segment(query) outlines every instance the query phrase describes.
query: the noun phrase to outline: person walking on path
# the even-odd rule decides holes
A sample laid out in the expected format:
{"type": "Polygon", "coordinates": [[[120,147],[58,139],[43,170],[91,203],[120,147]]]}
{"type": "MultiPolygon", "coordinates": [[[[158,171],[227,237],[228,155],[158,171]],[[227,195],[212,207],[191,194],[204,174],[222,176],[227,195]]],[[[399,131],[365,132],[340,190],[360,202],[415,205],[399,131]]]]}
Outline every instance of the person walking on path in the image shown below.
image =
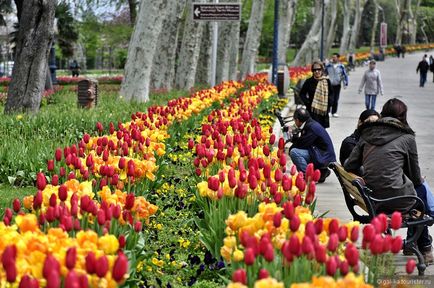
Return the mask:
{"type": "Polygon", "coordinates": [[[313,76],[307,79],[304,83],[300,91],[300,97],[310,114],[313,119],[321,124],[325,128],[330,127],[329,120],[328,110],[330,106],[333,102],[333,94],[330,81],[328,77],[324,76],[324,67],[323,63],[319,61],[315,61],[312,65],[311,71],[312,69],[313,76]]]}
{"type": "Polygon", "coordinates": [[[381,73],[376,67],[376,61],[372,59],[369,63],[369,69],[365,71],[360,84],[359,89],[359,94],[362,92],[363,86],[365,90],[365,105],[367,109],[375,110],[376,100],[377,95],[379,94],[383,95],[383,86],[381,78],[381,73]]]}
{"type": "Polygon", "coordinates": [[[343,83],[345,90],[348,85],[348,76],[345,68],[343,64],[338,61],[340,56],[338,53],[334,53],[331,60],[326,66],[326,73],[329,77],[332,86],[333,94],[333,101],[331,107],[331,113],[333,117],[340,117],[337,113],[338,108],[338,104],[341,88],[341,83],[343,83]]]}
{"type": "Polygon", "coordinates": [[[434,81],[434,57],[431,55],[429,59],[430,70],[433,74],[433,83],[434,81]]]}
{"type": "Polygon", "coordinates": [[[429,68],[428,59],[426,53],[423,57],[422,61],[420,61],[416,69],[416,73],[418,73],[419,71],[420,77],[420,83],[419,87],[423,87],[427,80],[427,75],[429,68]]]}

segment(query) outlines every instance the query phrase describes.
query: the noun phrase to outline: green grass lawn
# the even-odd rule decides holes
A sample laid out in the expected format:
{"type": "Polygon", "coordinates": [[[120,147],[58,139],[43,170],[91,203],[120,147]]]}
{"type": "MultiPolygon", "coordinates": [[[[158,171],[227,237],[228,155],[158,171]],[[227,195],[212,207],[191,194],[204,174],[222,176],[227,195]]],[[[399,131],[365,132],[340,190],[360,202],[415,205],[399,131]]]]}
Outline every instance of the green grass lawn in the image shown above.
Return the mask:
{"type": "Polygon", "coordinates": [[[168,93],[155,93],[150,95],[150,101],[146,103],[128,102],[118,97],[119,85],[99,85],[98,107],[90,110],[77,108],[77,95],[72,86],[64,86],[62,90],[51,96],[48,100],[44,99],[40,112],[34,116],[25,114],[9,115],[3,115],[3,104],[0,104],[0,215],[2,215],[3,208],[9,205],[14,198],[35,193],[34,183],[37,173],[42,170],[46,170],[47,159],[53,159],[55,148],[68,146],[78,142],[85,133],[95,135],[95,126],[98,121],[102,123],[105,129],[104,133],[108,133],[109,122],[113,122],[116,126],[118,121],[125,122],[131,120],[131,114],[140,111],[145,111],[150,105],[165,105],[169,99],[190,95],[188,91],[172,91],[168,93]]]}

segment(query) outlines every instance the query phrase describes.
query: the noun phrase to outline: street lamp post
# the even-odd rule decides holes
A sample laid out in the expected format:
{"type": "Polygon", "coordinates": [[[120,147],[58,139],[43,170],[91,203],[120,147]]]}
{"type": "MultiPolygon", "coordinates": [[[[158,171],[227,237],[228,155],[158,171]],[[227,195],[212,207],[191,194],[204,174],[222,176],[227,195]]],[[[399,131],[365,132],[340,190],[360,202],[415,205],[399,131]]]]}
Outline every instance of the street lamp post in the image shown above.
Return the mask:
{"type": "Polygon", "coordinates": [[[274,3],[275,7],[274,8],[274,28],[273,47],[273,51],[272,70],[272,83],[277,86],[278,78],[278,32],[279,18],[279,0],[275,0],[274,3]]]}
{"type": "Polygon", "coordinates": [[[322,0],[322,8],[321,25],[321,32],[320,55],[320,60],[323,61],[324,59],[324,26],[325,8],[325,2],[326,1],[322,0]]]}

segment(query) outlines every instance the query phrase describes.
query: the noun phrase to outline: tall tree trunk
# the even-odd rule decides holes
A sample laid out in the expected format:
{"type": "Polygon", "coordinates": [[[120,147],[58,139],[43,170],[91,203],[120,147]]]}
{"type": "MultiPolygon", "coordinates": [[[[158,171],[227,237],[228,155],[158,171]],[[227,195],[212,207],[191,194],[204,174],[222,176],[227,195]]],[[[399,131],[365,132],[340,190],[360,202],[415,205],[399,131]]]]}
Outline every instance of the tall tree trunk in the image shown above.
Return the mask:
{"type": "Polygon", "coordinates": [[[341,37],[339,53],[344,54],[349,51],[348,50],[349,38],[351,29],[350,26],[350,17],[351,15],[350,0],[344,0],[343,3],[344,5],[343,10],[343,17],[344,15],[343,22],[343,26],[342,37],[341,37]]]}
{"type": "Polygon", "coordinates": [[[255,63],[260,41],[264,11],[265,0],[258,0],[253,2],[250,16],[248,29],[246,37],[244,44],[240,72],[240,77],[243,79],[249,74],[255,73],[255,63]]]}
{"type": "Polygon", "coordinates": [[[373,25],[371,31],[370,50],[371,51],[373,51],[375,46],[376,38],[376,32],[378,24],[379,13],[378,4],[378,0],[373,0],[374,8],[374,20],[373,25]]]}
{"type": "Polygon", "coordinates": [[[142,0],[139,10],[137,21],[130,41],[127,60],[125,68],[124,78],[121,87],[120,95],[124,96],[128,100],[132,100],[140,102],[145,102],[149,100],[150,77],[152,68],[153,60],[157,47],[158,37],[162,28],[163,19],[166,12],[167,4],[168,0],[142,0]]]}
{"type": "Polygon", "coordinates": [[[349,44],[349,50],[353,52],[356,48],[359,35],[360,26],[361,22],[361,17],[363,13],[365,1],[363,0],[356,0],[355,5],[355,17],[352,28],[351,33],[349,44]]]}
{"type": "Polygon", "coordinates": [[[418,23],[418,11],[420,6],[421,0],[417,0],[414,12],[414,15],[411,9],[411,2],[410,5],[410,44],[416,44],[417,31],[418,23]]]}
{"type": "Polygon", "coordinates": [[[204,24],[199,57],[197,66],[195,79],[195,83],[206,84],[211,84],[211,61],[212,53],[211,49],[212,41],[212,34],[211,29],[212,31],[211,22],[206,22],[204,24]]]}
{"type": "Polygon", "coordinates": [[[231,80],[235,80],[237,79],[238,67],[238,60],[240,36],[240,21],[235,21],[231,23],[231,32],[229,42],[230,40],[229,57],[229,64],[228,79],[231,80]]]}
{"type": "Polygon", "coordinates": [[[128,0],[129,10],[130,18],[130,22],[131,26],[134,26],[136,21],[137,13],[136,8],[137,10],[137,4],[136,0],[128,0]]]}
{"type": "Polygon", "coordinates": [[[163,22],[163,28],[158,38],[157,50],[154,56],[151,78],[151,87],[157,89],[164,88],[171,90],[173,85],[175,73],[175,68],[176,52],[178,40],[178,28],[185,6],[186,0],[180,0],[176,1],[168,1],[167,14],[163,22]]]}
{"type": "Polygon", "coordinates": [[[36,0],[23,1],[22,12],[20,19],[20,25],[16,45],[16,49],[15,62],[12,75],[12,79],[9,88],[5,109],[5,113],[22,112],[38,112],[45,84],[49,51],[54,34],[54,22],[55,8],[57,1],[53,0],[46,0],[44,1],[36,0]]]}
{"type": "Polygon", "coordinates": [[[286,63],[287,61],[286,57],[287,53],[287,49],[289,48],[290,40],[291,28],[295,20],[295,12],[296,8],[297,0],[283,0],[281,3],[279,18],[279,27],[278,31],[279,35],[278,52],[278,63],[286,63]]]}
{"type": "Polygon", "coordinates": [[[230,44],[231,37],[230,32],[231,34],[231,23],[225,22],[221,22],[218,24],[219,26],[218,47],[217,54],[216,81],[216,85],[223,81],[227,81],[229,78],[229,71],[230,51],[231,42],[230,44]]]}
{"type": "MultiPolygon", "coordinates": [[[[292,64],[294,66],[298,66],[306,64],[311,63],[313,59],[317,57],[319,53],[318,52],[320,43],[321,33],[321,16],[319,16],[314,18],[314,21],[306,38],[306,39],[299,50],[292,64]]],[[[322,4],[322,0],[315,0],[315,4],[314,15],[321,15],[322,4]]],[[[324,2],[325,6],[330,2],[326,0],[324,2]]],[[[323,21],[326,23],[326,19],[323,21]]]]}
{"type": "Polygon", "coordinates": [[[175,79],[176,87],[180,89],[189,89],[193,87],[195,79],[198,60],[200,51],[202,32],[203,26],[204,24],[200,21],[193,21],[192,13],[192,9],[188,8],[191,7],[192,0],[187,0],[187,8],[186,18],[179,59],[180,62],[177,68],[176,75],[175,79]]]}
{"type": "Polygon", "coordinates": [[[331,0],[329,9],[330,11],[329,18],[330,16],[330,21],[327,28],[328,28],[328,32],[325,45],[324,46],[324,55],[328,55],[331,48],[335,39],[336,31],[337,8],[337,0],[331,0]]]}
{"type": "Polygon", "coordinates": [[[403,19],[402,6],[402,1],[400,0],[395,0],[396,18],[396,32],[395,45],[401,45],[402,43],[402,23],[403,19]]]}

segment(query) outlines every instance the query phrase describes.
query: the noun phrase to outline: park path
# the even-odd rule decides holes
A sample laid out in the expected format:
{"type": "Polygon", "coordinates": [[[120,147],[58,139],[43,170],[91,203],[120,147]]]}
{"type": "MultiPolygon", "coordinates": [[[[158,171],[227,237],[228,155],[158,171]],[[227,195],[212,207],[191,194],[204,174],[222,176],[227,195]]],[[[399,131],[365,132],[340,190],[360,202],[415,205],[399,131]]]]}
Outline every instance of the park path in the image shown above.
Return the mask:
{"type": "MultiPolygon", "coordinates": [[[[425,53],[429,55],[434,54],[434,50],[409,54],[402,58],[387,57],[385,62],[377,62],[377,67],[381,73],[385,92],[384,96],[377,96],[376,111],[381,111],[382,106],[388,99],[396,97],[405,102],[408,107],[408,123],[415,130],[420,164],[422,174],[434,190],[434,90],[433,73],[428,73],[428,81],[423,89],[419,87],[419,75],[415,73],[417,65],[425,53]]],[[[341,90],[340,101],[338,110],[339,118],[332,118],[328,131],[333,141],[335,150],[338,157],[342,140],[353,132],[356,126],[359,114],[365,109],[364,102],[364,95],[358,94],[358,88],[363,74],[367,67],[357,67],[355,71],[351,71],[349,78],[349,87],[341,90]]],[[[327,216],[339,218],[344,223],[352,220],[345,203],[341,188],[333,172],[324,184],[318,184],[317,195],[317,207],[319,214],[328,211],[327,216]]],[[[396,260],[398,267],[397,271],[403,273],[406,257],[397,255],[396,260]]],[[[426,275],[434,275],[434,265],[430,265],[426,271],[426,275]]],[[[434,236],[434,227],[430,227],[430,234],[434,236]]],[[[405,237],[405,231],[398,232],[405,237]]]]}

